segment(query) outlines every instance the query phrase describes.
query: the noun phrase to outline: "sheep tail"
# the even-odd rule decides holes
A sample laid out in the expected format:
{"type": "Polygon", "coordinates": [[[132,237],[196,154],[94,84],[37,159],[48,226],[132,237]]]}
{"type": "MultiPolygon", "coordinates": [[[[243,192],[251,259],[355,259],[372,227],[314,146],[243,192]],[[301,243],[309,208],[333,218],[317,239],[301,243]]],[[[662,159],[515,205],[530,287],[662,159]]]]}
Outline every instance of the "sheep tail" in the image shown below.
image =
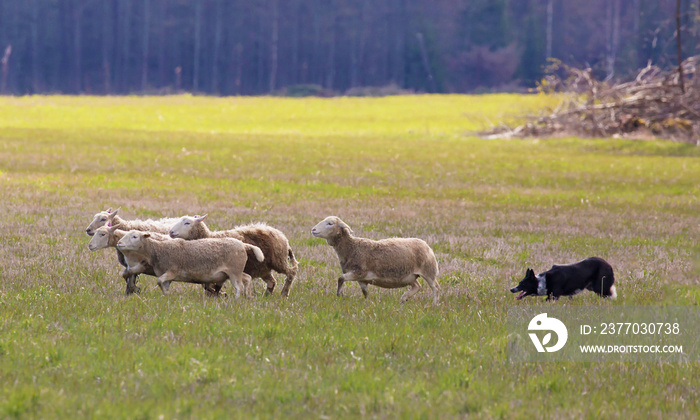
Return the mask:
{"type": "Polygon", "coordinates": [[[291,271],[292,269],[295,275],[298,269],[298,263],[290,246],[288,249],[288,258],[291,265],[291,271]]]}
{"type": "Polygon", "coordinates": [[[244,244],[246,248],[246,251],[250,251],[252,250],[258,262],[263,262],[264,260],[264,255],[260,248],[256,246],[245,243],[244,244]]]}

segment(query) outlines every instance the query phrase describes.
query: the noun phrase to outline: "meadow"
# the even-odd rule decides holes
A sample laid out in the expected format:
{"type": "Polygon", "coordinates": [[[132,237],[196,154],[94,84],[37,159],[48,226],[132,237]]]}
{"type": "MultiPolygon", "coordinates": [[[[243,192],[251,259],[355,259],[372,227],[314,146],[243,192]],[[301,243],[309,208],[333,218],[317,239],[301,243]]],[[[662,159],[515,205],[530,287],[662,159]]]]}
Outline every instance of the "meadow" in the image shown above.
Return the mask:
{"type": "Polygon", "coordinates": [[[168,97],[0,97],[0,418],[398,418],[692,418],[700,415],[700,366],[696,363],[509,363],[507,350],[506,314],[511,306],[700,304],[700,147],[673,142],[574,138],[483,141],[472,132],[552,104],[554,98],[536,95],[430,96],[319,99],[168,97]],[[280,298],[281,275],[275,295],[263,297],[263,281],[255,280],[255,298],[207,298],[196,285],[174,284],[164,297],[152,277],[140,277],[141,294],[127,297],[113,250],[88,251],[85,229],[96,211],[119,207],[123,218],[140,218],[207,214],[210,227],[220,229],[261,220],[286,232],[301,267],[288,300],[280,298]],[[429,242],[440,263],[441,304],[434,306],[427,286],[405,305],[397,302],[403,290],[371,289],[366,301],[355,283],[347,284],[342,298],[335,295],[339,266],[332,248],[309,233],[312,226],[331,213],[342,217],[360,237],[416,236],[429,242]],[[595,254],[615,267],[618,300],[603,300],[591,292],[546,304],[541,297],[516,301],[508,290],[520,280],[528,266],[542,272],[555,263],[572,262],[595,254]]]}

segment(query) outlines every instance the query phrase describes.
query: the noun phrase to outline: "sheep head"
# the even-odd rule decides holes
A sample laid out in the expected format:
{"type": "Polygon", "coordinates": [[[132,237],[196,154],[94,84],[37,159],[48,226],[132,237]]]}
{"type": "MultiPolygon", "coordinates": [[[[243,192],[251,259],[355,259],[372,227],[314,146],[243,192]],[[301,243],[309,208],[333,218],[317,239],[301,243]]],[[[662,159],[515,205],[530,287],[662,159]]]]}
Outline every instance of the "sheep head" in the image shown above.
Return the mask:
{"type": "Polygon", "coordinates": [[[106,226],[102,226],[95,231],[88,245],[88,250],[93,251],[109,247],[109,239],[112,232],[110,232],[110,228],[106,226]]]}
{"type": "Polygon", "coordinates": [[[101,227],[106,225],[112,222],[117,214],[120,208],[113,210],[110,208],[106,210],[99,212],[94,216],[93,220],[86,229],[86,233],[90,236],[93,236],[97,230],[101,227]]]}
{"type": "Polygon", "coordinates": [[[192,230],[198,225],[206,219],[207,215],[206,214],[202,216],[197,215],[193,217],[189,216],[185,216],[181,217],[179,221],[171,228],[169,234],[171,238],[176,238],[189,239],[192,235],[192,230]]]}
{"type": "Polygon", "coordinates": [[[336,216],[329,216],[317,224],[311,231],[313,236],[329,240],[341,236],[346,229],[348,233],[353,233],[349,226],[339,218],[336,216]]]}
{"type": "Polygon", "coordinates": [[[151,233],[140,231],[132,230],[125,234],[122,238],[117,244],[117,249],[121,250],[132,251],[137,251],[143,248],[146,239],[151,237],[151,233]]]}

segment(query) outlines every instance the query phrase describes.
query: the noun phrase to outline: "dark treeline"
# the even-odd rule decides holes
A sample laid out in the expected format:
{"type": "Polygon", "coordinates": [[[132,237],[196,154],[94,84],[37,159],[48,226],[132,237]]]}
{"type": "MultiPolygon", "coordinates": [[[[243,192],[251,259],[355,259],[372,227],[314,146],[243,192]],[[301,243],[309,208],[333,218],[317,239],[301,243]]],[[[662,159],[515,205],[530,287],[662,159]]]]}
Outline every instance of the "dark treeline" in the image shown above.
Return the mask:
{"type": "MultiPolygon", "coordinates": [[[[656,64],[675,65],[675,0],[246,0],[0,0],[0,56],[5,52],[2,64],[2,92],[19,94],[54,92],[104,94],[186,91],[225,95],[271,93],[293,85],[312,84],[341,93],[353,87],[390,85],[425,92],[466,92],[493,89],[510,90],[533,85],[542,75],[548,56],[576,66],[591,66],[599,77],[623,77],[651,60],[656,64]]],[[[699,35],[698,0],[682,0],[684,55],[696,54],[699,35]]]]}

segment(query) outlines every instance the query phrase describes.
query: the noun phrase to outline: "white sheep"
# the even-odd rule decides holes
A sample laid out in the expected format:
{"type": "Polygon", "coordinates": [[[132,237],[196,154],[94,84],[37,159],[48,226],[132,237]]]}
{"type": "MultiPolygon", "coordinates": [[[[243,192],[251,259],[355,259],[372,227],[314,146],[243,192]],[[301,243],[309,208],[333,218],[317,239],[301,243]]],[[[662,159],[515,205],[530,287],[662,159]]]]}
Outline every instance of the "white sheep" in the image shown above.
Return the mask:
{"type": "MultiPolygon", "coordinates": [[[[141,289],[137,284],[137,277],[141,274],[156,276],[150,264],[139,254],[132,251],[121,251],[117,249],[118,261],[125,267],[122,273],[126,286],[125,294],[140,293],[141,289]]],[[[117,230],[119,225],[110,227],[108,226],[103,226],[97,229],[88,244],[88,250],[93,251],[109,248],[116,248],[117,242],[128,232],[121,230],[117,230]]],[[[215,285],[204,284],[202,285],[209,296],[225,295],[225,292],[220,292],[223,283],[215,285]]],[[[151,237],[156,240],[172,240],[168,235],[151,232],[151,237]]]]}
{"type": "Polygon", "coordinates": [[[358,281],[365,299],[368,295],[368,284],[386,288],[412,287],[400,297],[402,303],[422,289],[417,277],[423,277],[432,290],[434,304],[439,301],[440,287],[436,280],[438,265],[433,251],[425,241],[415,238],[393,238],[376,241],[370,239],[354,237],[349,226],[336,216],[329,216],[315,226],[311,231],[314,236],[325,239],[336,251],[343,273],[339,278],[337,291],[338,297],[345,281],[358,281]]]}
{"type": "Polygon", "coordinates": [[[266,293],[271,295],[277,283],[271,271],[286,274],[285,283],[281,292],[281,297],[287,297],[297,272],[298,264],[286,237],[281,231],[262,223],[240,226],[230,230],[220,231],[211,231],[204,222],[207,215],[202,216],[183,216],[170,230],[170,237],[188,240],[195,240],[205,238],[219,238],[228,237],[237,239],[260,248],[265,256],[265,260],[261,262],[249,257],[244,271],[253,278],[260,278],[267,283],[266,293]]]}
{"type": "Polygon", "coordinates": [[[158,284],[164,294],[168,291],[171,281],[205,284],[222,285],[227,279],[232,281],[238,298],[242,291],[247,297],[250,289],[251,277],[243,272],[247,259],[247,251],[252,250],[256,259],[260,261],[264,261],[264,255],[259,248],[232,238],[213,238],[194,241],[187,241],[180,239],[175,239],[164,241],[153,240],[152,233],[132,230],[118,241],[117,246],[122,252],[131,251],[141,255],[146,262],[151,266],[158,279],[158,284]]]}
{"type": "Polygon", "coordinates": [[[172,225],[177,222],[180,218],[163,218],[156,220],[149,219],[145,220],[136,219],[128,220],[123,219],[117,214],[120,208],[113,210],[110,208],[96,214],[91,222],[86,229],[86,233],[90,236],[93,236],[95,231],[100,227],[107,225],[119,225],[118,230],[135,230],[155,232],[167,235],[172,225]]]}
{"type": "MultiPolygon", "coordinates": [[[[123,251],[117,250],[118,260],[125,268],[121,274],[126,283],[126,289],[125,294],[129,295],[135,292],[140,292],[140,288],[136,284],[138,274],[145,274],[155,276],[152,268],[144,259],[141,255],[130,251],[123,251]]],[[[116,248],[117,243],[126,233],[126,231],[117,230],[119,225],[114,226],[102,226],[96,229],[88,245],[88,249],[91,251],[108,248],[116,248]]],[[[154,233],[152,237],[162,240],[170,240],[169,236],[154,233]]]]}

